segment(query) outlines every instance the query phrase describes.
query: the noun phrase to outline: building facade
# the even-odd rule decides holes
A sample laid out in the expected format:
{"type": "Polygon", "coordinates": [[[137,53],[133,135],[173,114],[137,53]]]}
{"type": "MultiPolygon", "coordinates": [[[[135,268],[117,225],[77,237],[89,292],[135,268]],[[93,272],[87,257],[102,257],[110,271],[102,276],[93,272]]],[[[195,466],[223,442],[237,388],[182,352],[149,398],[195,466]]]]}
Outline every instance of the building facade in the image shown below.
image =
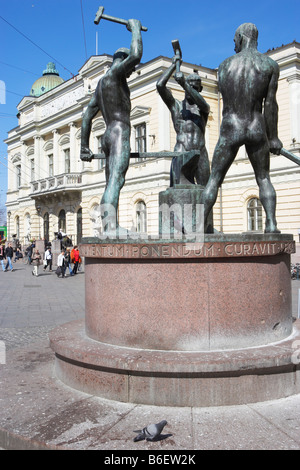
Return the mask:
{"type": "MultiPolygon", "coordinates": [[[[7,195],[8,237],[15,233],[23,245],[33,238],[45,238],[51,241],[60,228],[67,233],[75,243],[79,243],[82,237],[97,236],[101,231],[99,206],[105,187],[105,160],[82,162],[80,156],[81,123],[84,112],[100,78],[110,66],[113,57],[107,55],[91,57],[72,79],[63,83],[53,65],[47,68],[48,73],[35,83],[29,96],[25,96],[18,105],[18,126],[9,132],[6,141],[8,148],[8,190],[7,195]]],[[[170,58],[160,56],[138,67],[128,81],[131,94],[131,148],[132,152],[169,152],[174,149],[176,137],[169,111],[156,90],[156,81],[171,64],[170,58]]],[[[169,186],[170,158],[151,158],[131,159],[124,186],[120,194],[119,213],[120,226],[151,234],[158,234],[158,194],[169,186]]],[[[264,214],[258,196],[258,190],[253,171],[244,149],[241,148],[220,189],[218,199],[214,207],[214,223],[217,230],[231,232],[264,231],[264,214]]],[[[277,98],[279,109],[279,137],[286,149],[300,156],[300,43],[294,42],[286,46],[267,52],[280,65],[280,77],[277,98]]],[[[278,228],[284,233],[293,233],[297,238],[300,225],[300,167],[283,157],[270,155],[271,179],[277,193],[277,214],[278,228]]],[[[206,145],[211,159],[218,139],[222,108],[222,99],[218,91],[217,70],[183,62],[180,69],[186,74],[198,72],[202,80],[203,89],[202,94],[210,106],[210,113],[206,129],[206,145]]],[[[101,153],[101,137],[106,129],[100,112],[93,121],[89,147],[95,153],[101,153]]],[[[183,99],[184,93],[175,80],[171,79],[168,84],[175,98],[183,99]]]]}

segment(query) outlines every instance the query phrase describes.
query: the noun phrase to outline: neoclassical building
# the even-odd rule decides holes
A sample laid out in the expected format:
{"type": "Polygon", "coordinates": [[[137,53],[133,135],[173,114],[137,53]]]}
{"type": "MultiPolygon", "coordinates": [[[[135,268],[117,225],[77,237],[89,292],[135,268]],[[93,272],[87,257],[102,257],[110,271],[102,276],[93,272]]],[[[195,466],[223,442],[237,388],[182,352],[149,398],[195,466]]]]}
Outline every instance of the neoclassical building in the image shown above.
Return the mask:
{"type": "MultiPolygon", "coordinates": [[[[105,186],[105,162],[101,160],[86,162],[80,161],[80,145],[82,116],[101,76],[106,73],[112,62],[111,55],[91,56],[75,77],[63,82],[51,62],[18,106],[18,125],[8,133],[7,143],[9,164],[7,202],[9,235],[16,234],[23,244],[33,237],[52,239],[59,228],[71,236],[74,243],[79,243],[82,237],[98,235],[101,230],[99,206],[105,186]]],[[[173,150],[176,138],[169,111],[156,90],[156,81],[171,64],[171,58],[161,56],[139,66],[128,81],[131,94],[132,109],[131,114],[131,152],[169,152],[173,150]]],[[[131,159],[124,186],[121,192],[119,208],[119,220],[122,227],[152,234],[158,233],[158,194],[169,186],[170,157],[162,158],[131,159]]],[[[241,148],[220,189],[218,199],[214,207],[214,223],[217,230],[228,232],[262,231],[264,227],[264,214],[258,196],[258,190],[253,171],[244,149],[241,148]]],[[[279,136],[285,148],[300,156],[300,43],[295,42],[267,52],[280,65],[280,77],[277,96],[279,108],[279,136]]],[[[270,155],[271,178],[277,193],[277,219],[279,229],[284,233],[293,233],[297,239],[300,226],[300,167],[284,157],[270,155]]],[[[206,129],[206,145],[211,160],[218,137],[222,110],[222,98],[218,91],[217,70],[182,62],[181,69],[185,74],[198,73],[202,80],[203,89],[202,94],[210,106],[210,113],[206,129]]],[[[93,122],[89,147],[96,153],[101,153],[101,137],[105,130],[104,120],[99,112],[93,122]]],[[[176,98],[183,99],[184,92],[174,79],[167,84],[176,98]]]]}

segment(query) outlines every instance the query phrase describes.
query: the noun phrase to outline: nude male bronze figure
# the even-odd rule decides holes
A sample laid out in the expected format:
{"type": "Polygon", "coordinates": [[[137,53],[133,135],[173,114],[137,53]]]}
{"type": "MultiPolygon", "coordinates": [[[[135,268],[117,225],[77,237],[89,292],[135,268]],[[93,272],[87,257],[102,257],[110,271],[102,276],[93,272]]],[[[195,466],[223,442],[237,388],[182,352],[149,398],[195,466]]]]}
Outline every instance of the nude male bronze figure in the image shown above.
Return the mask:
{"type": "Polygon", "coordinates": [[[234,37],[236,55],[227,58],[219,67],[219,88],[223,98],[223,116],[219,139],[214,152],[211,168],[211,175],[202,196],[201,201],[204,205],[204,215],[205,221],[216,200],[219,188],[240,147],[245,144],[247,153],[255,173],[256,180],[259,187],[259,196],[266,214],[265,233],[279,233],[275,216],[276,206],[276,194],[270,179],[269,171],[270,161],[269,152],[279,155],[282,148],[282,144],[277,135],[278,109],[276,94],[278,84],[279,70],[278,64],[269,57],[258,52],[257,47],[258,30],[253,23],[245,23],[238,28],[234,37]]]}

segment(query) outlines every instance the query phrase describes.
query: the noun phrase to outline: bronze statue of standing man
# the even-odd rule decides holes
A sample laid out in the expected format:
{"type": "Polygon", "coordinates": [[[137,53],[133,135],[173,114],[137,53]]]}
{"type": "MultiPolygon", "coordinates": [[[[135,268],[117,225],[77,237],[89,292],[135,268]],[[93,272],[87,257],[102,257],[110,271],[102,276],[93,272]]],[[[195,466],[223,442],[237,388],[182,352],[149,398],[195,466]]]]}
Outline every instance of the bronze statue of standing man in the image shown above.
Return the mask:
{"type": "Polygon", "coordinates": [[[258,32],[256,26],[251,23],[245,23],[238,28],[234,38],[236,55],[229,57],[219,66],[219,88],[223,98],[223,116],[219,140],[215,149],[211,169],[211,174],[207,185],[202,195],[201,201],[204,205],[204,214],[205,220],[216,200],[219,188],[240,147],[245,144],[247,153],[255,173],[256,180],[259,187],[259,196],[266,214],[266,220],[265,233],[279,233],[275,217],[276,203],[276,194],[269,175],[270,158],[269,153],[279,154],[282,146],[277,134],[278,110],[276,96],[279,74],[279,67],[277,63],[267,56],[257,52],[257,44],[258,32]]]}
{"type": "Polygon", "coordinates": [[[201,79],[199,75],[194,73],[185,78],[183,73],[177,70],[174,76],[175,79],[185,91],[185,96],[183,101],[174,98],[171,92],[166,86],[168,81],[175,71],[178,58],[175,54],[172,60],[172,64],[160,78],[157,83],[157,90],[170,111],[176,135],[176,144],[174,148],[174,152],[182,152],[181,157],[174,157],[172,161],[170,175],[170,186],[177,184],[195,184],[195,180],[201,186],[206,186],[210,173],[208,154],[205,145],[205,129],[210,111],[210,107],[201,94],[202,88],[201,79]],[[185,153],[191,150],[197,150],[199,153],[192,159],[185,153]]]}
{"type": "Polygon", "coordinates": [[[103,231],[115,233],[118,228],[117,213],[120,192],[125,182],[125,176],[129,165],[130,153],[130,135],[131,131],[130,118],[131,107],[130,92],[127,80],[140,62],[143,51],[141,32],[142,27],[140,21],[135,19],[129,19],[127,29],[132,33],[132,37],[130,49],[121,48],[116,51],[113,57],[113,62],[110,69],[99,81],[95,93],[88,106],[83,118],[81,133],[81,153],[80,158],[85,161],[91,161],[93,154],[89,148],[89,138],[91,129],[92,120],[100,110],[106,125],[106,130],[102,138],[102,149],[106,156],[106,187],[101,201],[103,226],[103,231]]]}

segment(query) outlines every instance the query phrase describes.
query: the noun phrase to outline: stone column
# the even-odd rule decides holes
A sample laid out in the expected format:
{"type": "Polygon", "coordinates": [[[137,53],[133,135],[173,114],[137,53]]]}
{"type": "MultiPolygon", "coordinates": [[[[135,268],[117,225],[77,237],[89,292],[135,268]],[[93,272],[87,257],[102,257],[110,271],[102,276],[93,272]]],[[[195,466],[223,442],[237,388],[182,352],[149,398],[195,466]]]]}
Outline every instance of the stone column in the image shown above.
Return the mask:
{"type": "Polygon", "coordinates": [[[53,175],[57,175],[61,173],[59,165],[59,147],[58,142],[59,136],[59,132],[56,128],[52,133],[53,133],[53,164],[54,166],[53,171],[53,175]]]}
{"type": "Polygon", "coordinates": [[[300,72],[295,72],[292,76],[288,77],[287,80],[289,84],[290,106],[290,111],[291,121],[290,119],[291,127],[291,139],[294,143],[296,148],[299,149],[300,147],[300,72]]]}
{"type": "Polygon", "coordinates": [[[21,187],[27,184],[28,182],[29,176],[27,176],[28,172],[29,171],[26,171],[27,164],[26,163],[26,152],[27,146],[25,142],[26,141],[21,141],[22,146],[21,151],[21,163],[20,161],[21,167],[21,187]]]}
{"type": "Polygon", "coordinates": [[[70,132],[70,168],[71,172],[75,172],[76,170],[76,130],[77,130],[76,126],[73,122],[69,124],[70,132]]]}
{"type": "Polygon", "coordinates": [[[34,138],[34,154],[35,176],[35,180],[39,180],[40,179],[45,178],[46,174],[43,170],[42,168],[41,161],[41,136],[37,134],[34,138]]]}
{"type": "Polygon", "coordinates": [[[159,124],[158,129],[158,137],[159,151],[170,151],[170,115],[169,111],[167,107],[158,93],[158,107],[159,113],[158,120],[159,124]]]}

